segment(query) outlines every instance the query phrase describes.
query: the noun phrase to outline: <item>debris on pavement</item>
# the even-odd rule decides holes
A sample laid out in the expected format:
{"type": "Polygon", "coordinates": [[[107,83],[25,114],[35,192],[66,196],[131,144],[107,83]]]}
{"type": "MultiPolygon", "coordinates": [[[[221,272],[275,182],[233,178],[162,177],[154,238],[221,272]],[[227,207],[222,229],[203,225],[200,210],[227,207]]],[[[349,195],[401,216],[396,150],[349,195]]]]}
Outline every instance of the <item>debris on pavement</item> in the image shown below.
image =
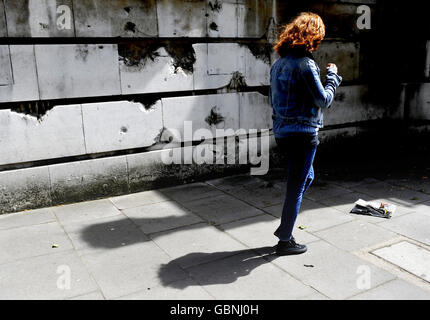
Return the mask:
{"type": "Polygon", "coordinates": [[[355,204],[356,206],[352,209],[350,213],[354,214],[371,216],[383,218],[390,219],[392,215],[395,211],[397,207],[395,205],[383,203],[371,202],[367,202],[361,199],[359,199],[355,204]]]}

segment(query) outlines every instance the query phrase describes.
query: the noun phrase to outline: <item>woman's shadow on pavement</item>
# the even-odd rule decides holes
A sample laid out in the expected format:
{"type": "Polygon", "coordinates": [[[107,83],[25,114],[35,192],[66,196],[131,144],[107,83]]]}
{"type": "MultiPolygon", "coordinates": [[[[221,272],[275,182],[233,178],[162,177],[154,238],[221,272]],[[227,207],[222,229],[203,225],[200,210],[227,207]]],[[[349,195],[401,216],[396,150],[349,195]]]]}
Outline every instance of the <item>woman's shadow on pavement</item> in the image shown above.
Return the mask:
{"type": "Polygon", "coordinates": [[[204,285],[227,284],[233,283],[242,277],[248,276],[251,272],[260,266],[268,263],[276,258],[274,247],[263,247],[259,248],[249,249],[235,251],[225,252],[204,253],[200,252],[196,253],[190,253],[179,258],[173,260],[166,264],[162,265],[158,271],[158,276],[161,282],[164,287],[170,287],[178,289],[183,289],[193,285],[204,285]],[[178,265],[183,268],[186,268],[197,282],[191,281],[178,281],[172,283],[169,274],[173,267],[178,265]]]}

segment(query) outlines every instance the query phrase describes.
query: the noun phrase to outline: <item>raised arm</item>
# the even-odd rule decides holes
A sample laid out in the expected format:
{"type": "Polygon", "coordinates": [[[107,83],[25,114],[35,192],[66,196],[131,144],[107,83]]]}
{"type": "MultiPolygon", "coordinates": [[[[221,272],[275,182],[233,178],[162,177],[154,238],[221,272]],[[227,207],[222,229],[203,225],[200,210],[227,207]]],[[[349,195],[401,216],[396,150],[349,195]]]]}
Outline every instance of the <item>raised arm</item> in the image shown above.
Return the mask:
{"type": "Polygon", "coordinates": [[[337,87],[339,86],[342,81],[342,77],[338,76],[334,68],[329,68],[328,73],[326,77],[326,81],[324,87],[321,82],[319,70],[314,60],[308,59],[302,63],[300,72],[308,90],[312,97],[313,102],[317,107],[322,108],[329,108],[333,102],[337,87]]]}

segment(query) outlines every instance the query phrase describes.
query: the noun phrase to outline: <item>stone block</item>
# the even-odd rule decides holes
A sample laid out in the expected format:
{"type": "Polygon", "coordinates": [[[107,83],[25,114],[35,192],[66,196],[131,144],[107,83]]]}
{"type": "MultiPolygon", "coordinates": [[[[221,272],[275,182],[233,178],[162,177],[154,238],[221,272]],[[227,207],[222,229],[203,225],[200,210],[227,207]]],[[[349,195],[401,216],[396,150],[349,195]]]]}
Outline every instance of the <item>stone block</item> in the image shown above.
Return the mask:
{"type": "Polygon", "coordinates": [[[73,13],[74,5],[71,0],[46,0],[42,1],[24,0],[5,0],[6,15],[7,23],[7,31],[9,37],[75,37],[74,23],[73,19],[75,15],[73,13]]]}
{"type": "Polygon", "coordinates": [[[13,78],[11,66],[11,59],[10,55],[9,46],[7,45],[0,45],[0,86],[9,86],[13,84],[13,78]]]}
{"type": "Polygon", "coordinates": [[[82,110],[86,149],[87,153],[95,153],[137,148],[147,147],[157,143],[160,134],[163,128],[162,119],[161,100],[158,100],[153,106],[145,106],[141,103],[137,103],[125,101],[102,103],[86,104],[82,105],[82,110]]]}
{"type": "Polygon", "coordinates": [[[232,0],[228,1],[224,0],[218,1],[220,0],[207,0],[207,32],[209,37],[215,37],[236,38],[238,35],[238,5],[236,1],[232,0]]]}
{"type": "Polygon", "coordinates": [[[157,11],[158,23],[159,37],[206,37],[206,0],[184,0],[186,1],[178,0],[157,0],[157,11]]]}
{"type": "Polygon", "coordinates": [[[180,66],[176,66],[175,58],[170,56],[163,47],[156,50],[153,54],[153,59],[147,56],[143,56],[139,59],[135,56],[139,51],[135,45],[129,46],[128,50],[124,50],[120,59],[121,88],[122,94],[156,93],[170,91],[184,91],[193,89],[193,83],[192,66],[186,66],[191,68],[191,73],[189,70],[185,70],[180,66]],[[132,54],[132,58],[126,56],[132,54]]]}
{"type": "Polygon", "coordinates": [[[142,1],[140,0],[129,0],[125,1],[109,0],[74,0],[73,7],[75,14],[76,36],[81,37],[157,37],[157,23],[156,0],[151,0],[142,1]]]}
{"type": "Polygon", "coordinates": [[[5,213],[17,212],[35,208],[47,207],[51,205],[50,180],[48,167],[34,167],[36,168],[23,169],[0,172],[0,214],[5,213]]]}
{"type": "Polygon", "coordinates": [[[253,129],[264,130],[268,130],[273,127],[272,114],[272,108],[269,103],[269,98],[257,92],[252,92],[250,93],[240,93],[240,128],[246,130],[253,129]]]}
{"type": "Polygon", "coordinates": [[[238,25],[238,37],[253,38],[259,38],[265,35],[267,31],[270,24],[271,19],[275,16],[275,7],[276,1],[268,0],[239,0],[238,3],[239,10],[238,25]]]}
{"type": "Polygon", "coordinates": [[[163,116],[164,126],[167,131],[171,131],[175,141],[184,141],[201,140],[200,136],[194,136],[197,130],[202,129],[208,130],[212,133],[212,137],[216,137],[216,129],[225,130],[221,136],[226,136],[233,135],[227,131],[231,129],[235,131],[239,129],[239,94],[233,93],[229,94],[222,94],[169,98],[162,99],[163,107],[163,116]],[[192,128],[188,128],[184,133],[184,121],[192,121],[192,128]],[[177,137],[175,131],[181,135],[177,137]]]}
{"type": "Polygon", "coordinates": [[[108,196],[123,194],[128,192],[128,179],[126,157],[123,155],[118,157],[113,157],[74,162],[52,165],[49,168],[51,176],[52,197],[55,204],[75,202],[91,200],[108,196]]]}
{"type": "Polygon", "coordinates": [[[5,86],[0,86],[0,103],[33,100],[39,100],[39,92],[37,75],[35,58],[34,45],[11,45],[10,49],[11,67],[13,71],[13,83],[5,86]]]}
{"type": "Polygon", "coordinates": [[[358,80],[360,68],[359,64],[360,60],[360,44],[357,42],[340,42],[336,41],[332,42],[327,41],[323,41],[320,47],[313,55],[321,70],[322,77],[324,80],[327,73],[326,70],[328,63],[335,63],[338,67],[339,73],[342,77],[344,81],[349,81],[358,80]]]}
{"type": "Polygon", "coordinates": [[[54,99],[97,96],[118,95],[121,93],[120,87],[118,51],[117,45],[109,44],[99,44],[97,45],[85,44],[79,45],[35,45],[36,57],[41,99],[54,99]]]}
{"type": "Polygon", "coordinates": [[[6,20],[4,4],[2,0],[0,3],[0,37],[2,38],[6,38],[7,36],[6,20]]]}
{"type": "Polygon", "coordinates": [[[360,85],[339,87],[334,100],[331,106],[328,110],[324,110],[324,125],[326,126],[346,123],[380,119],[385,118],[388,111],[387,108],[381,105],[374,104],[367,100],[369,92],[368,86],[360,85]]]}
{"type": "Polygon", "coordinates": [[[47,159],[59,158],[85,154],[85,148],[82,122],[81,105],[69,105],[67,106],[57,106],[50,110],[39,120],[35,117],[14,112],[7,110],[0,110],[0,140],[2,145],[3,151],[0,156],[0,165],[26,162],[47,159]]]}

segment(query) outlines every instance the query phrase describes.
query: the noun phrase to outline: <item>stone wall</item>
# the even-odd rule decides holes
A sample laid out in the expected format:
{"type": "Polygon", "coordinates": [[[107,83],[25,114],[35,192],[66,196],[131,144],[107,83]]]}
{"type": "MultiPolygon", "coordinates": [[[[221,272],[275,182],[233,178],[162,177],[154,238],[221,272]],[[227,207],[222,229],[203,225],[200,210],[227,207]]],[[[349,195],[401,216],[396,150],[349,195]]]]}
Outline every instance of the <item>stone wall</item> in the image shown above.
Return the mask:
{"type": "MultiPolygon", "coordinates": [[[[275,145],[271,130],[271,110],[268,99],[269,70],[276,57],[271,49],[278,27],[300,11],[311,10],[322,15],[327,25],[327,38],[315,56],[323,72],[328,61],[337,63],[344,80],[331,110],[326,113],[323,139],[357,132],[356,127],[368,121],[390,118],[400,119],[404,116],[405,86],[393,91],[391,101],[381,101],[368,79],[372,58],[371,45],[372,30],[360,30],[357,26],[357,7],[365,3],[372,11],[372,20],[379,15],[377,0],[305,1],[253,0],[0,0],[0,148],[0,213],[140,191],[172,183],[186,182],[248,169],[240,165],[164,165],[160,156],[172,148],[166,148],[171,132],[183,130],[184,121],[192,121],[194,129],[207,129],[213,133],[217,129],[256,129],[270,136],[271,148],[275,145]]],[[[429,116],[425,108],[428,98],[427,86],[423,83],[423,89],[417,91],[416,101],[408,111],[418,116],[429,116]]],[[[183,149],[188,141],[194,149],[200,140],[190,141],[182,137],[173,137],[177,144],[175,148],[183,149]]],[[[254,135],[236,136],[240,144],[258,138],[254,135]]]]}

